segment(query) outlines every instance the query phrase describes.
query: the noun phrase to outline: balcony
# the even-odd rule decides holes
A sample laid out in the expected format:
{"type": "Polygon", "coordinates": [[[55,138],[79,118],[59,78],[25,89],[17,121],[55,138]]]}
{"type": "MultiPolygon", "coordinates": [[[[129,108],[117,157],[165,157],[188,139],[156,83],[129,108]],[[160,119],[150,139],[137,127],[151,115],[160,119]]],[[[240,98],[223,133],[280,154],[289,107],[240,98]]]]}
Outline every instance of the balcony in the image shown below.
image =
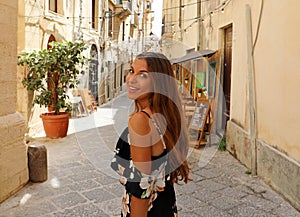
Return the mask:
{"type": "Polygon", "coordinates": [[[124,20],[130,15],[131,15],[132,9],[132,3],[130,1],[120,0],[116,0],[115,13],[115,17],[116,15],[119,19],[124,20]]]}

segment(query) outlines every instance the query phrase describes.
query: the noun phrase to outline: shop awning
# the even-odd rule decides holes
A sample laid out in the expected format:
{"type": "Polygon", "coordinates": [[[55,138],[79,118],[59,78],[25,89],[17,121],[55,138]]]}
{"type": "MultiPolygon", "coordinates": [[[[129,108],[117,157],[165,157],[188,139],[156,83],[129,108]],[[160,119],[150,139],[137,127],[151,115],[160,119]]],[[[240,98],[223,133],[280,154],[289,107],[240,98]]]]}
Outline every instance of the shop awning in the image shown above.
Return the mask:
{"type": "Polygon", "coordinates": [[[213,55],[216,51],[210,50],[202,50],[200,51],[192,51],[183,56],[179,58],[175,58],[171,59],[171,63],[174,64],[176,64],[192,60],[200,59],[199,58],[213,55]]]}

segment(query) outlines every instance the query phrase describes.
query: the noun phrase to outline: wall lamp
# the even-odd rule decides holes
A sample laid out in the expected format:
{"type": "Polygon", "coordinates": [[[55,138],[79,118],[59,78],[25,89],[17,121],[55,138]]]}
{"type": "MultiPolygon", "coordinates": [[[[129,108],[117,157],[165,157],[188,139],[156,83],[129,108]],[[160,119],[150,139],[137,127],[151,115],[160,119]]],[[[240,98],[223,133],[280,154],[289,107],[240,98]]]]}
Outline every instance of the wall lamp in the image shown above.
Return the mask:
{"type": "Polygon", "coordinates": [[[185,84],[188,84],[189,79],[187,78],[184,79],[185,84]]]}

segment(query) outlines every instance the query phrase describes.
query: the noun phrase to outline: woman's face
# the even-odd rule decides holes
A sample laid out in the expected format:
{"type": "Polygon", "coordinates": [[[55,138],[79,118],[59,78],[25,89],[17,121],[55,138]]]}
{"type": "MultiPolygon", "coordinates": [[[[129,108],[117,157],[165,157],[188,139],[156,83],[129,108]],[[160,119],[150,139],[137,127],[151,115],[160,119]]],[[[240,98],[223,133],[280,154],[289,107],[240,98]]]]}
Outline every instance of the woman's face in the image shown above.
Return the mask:
{"type": "Polygon", "coordinates": [[[152,85],[151,78],[150,78],[147,64],[146,60],[142,59],[136,59],[132,64],[128,74],[126,78],[126,82],[127,86],[128,96],[130,99],[137,100],[147,99],[151,93],[152,91],[152,85]]]}

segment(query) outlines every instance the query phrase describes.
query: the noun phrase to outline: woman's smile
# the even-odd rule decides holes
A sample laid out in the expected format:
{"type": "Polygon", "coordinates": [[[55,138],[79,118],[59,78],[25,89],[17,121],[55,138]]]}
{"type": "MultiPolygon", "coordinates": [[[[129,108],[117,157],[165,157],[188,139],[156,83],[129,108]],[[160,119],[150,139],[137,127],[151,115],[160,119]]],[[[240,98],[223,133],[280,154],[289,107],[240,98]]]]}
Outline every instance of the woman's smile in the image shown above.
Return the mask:
{"type": "Polygon", "coordinates": [[[140,99],[145,97],[143,96],[148,96],[148,94],[152,92],[152,84],[151,79],[149,75],[148,68],[146,61],[143,59],[136,59],[131,66],[131,68],[126,78],[127,89],[128,95],[129,98],[135,100],[140,99]]]}
{"type": "Polygon", "coordinates": [[[138,91],[140,89],[132,86],[128,86],[127,90],[128,88],[128,92],[134,93],[138,91]]]}

